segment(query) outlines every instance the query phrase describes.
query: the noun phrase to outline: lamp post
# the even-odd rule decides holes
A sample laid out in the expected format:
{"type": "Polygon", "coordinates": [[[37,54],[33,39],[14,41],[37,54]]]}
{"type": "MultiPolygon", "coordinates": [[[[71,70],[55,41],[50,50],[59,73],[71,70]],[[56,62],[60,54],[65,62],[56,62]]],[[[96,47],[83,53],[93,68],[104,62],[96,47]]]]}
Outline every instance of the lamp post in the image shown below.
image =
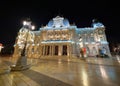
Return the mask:
{"type": "Polygon", "coordinates": [[[27,29],[26,36],[25,37],[24,46],[21,52],[21,54],[16,63],[16,65],[12,65],[11,67],[11,71],[17,71],[24,70],[30,68],[30,64],[27,64],[26,50],[28,37],[29,36],[29,32],[30,30],[34,30],[35,28],[36,27],[31,25],[31,21],[29,20],[26,21],[24,21],[23,24],[23,28],[26,29],[27,29]]]}

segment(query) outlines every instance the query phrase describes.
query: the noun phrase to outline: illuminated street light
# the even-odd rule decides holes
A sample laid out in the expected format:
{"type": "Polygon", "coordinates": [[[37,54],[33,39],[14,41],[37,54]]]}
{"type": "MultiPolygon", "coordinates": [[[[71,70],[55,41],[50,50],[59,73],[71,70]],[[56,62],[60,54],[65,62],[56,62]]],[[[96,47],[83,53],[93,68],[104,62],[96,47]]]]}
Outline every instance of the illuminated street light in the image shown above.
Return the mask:
{"type": "Polygon", "coordinates": [[[26,25],[27,24],[26,21],[23,21],[23,25],[26,25]]]}
{"type": "Polygon", "coordinates": [[[34,30],[35,28],[35,26],[32,26],[31,29],[34,30]]]}
{"type": "Polygon", "coordinates": [[[21,55],[18,59],[16,63],[16,65],[12,65],[11,68],[11,70],[16,71],[24,70],[30,68],[30,64],[29,66],[27,63],[26,50],[28,37],[29,36],[29,32],[30,30],[34,30],[35,28],[35,26],[31,25],[31,21],[29,20],[25,21],[23,21],[23,25],[24,29],[28,29],[26,33],[26,38],[25,39],[24,46],[21,52],[21,55]]]}

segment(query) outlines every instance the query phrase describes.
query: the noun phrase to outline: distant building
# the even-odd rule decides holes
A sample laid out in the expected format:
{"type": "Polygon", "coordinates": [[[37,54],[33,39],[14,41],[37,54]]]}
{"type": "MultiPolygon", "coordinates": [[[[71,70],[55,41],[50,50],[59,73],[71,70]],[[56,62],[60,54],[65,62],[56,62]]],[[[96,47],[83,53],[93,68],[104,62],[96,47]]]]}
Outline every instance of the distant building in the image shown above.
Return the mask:
{"type": "Polygon", "coordinates": [[[97,21],[93,21],[92,26],[93,27],[89,27],[79,28],[75,25],[71,25],[68,20],[62,17],[58,16],[49,21],[47,25],[42,27],[37,31],[29,31],[24,27],[21,28],[16,39],[15,47],[14,56],[19,56],[21,52],[20,52],[23,48],[24,47],[24,43],[27,42],[27,44],[26,53],[27,57],[32,58],[49,57],[58,57],[60,56],[72,58],[70,57],[88,57],[95,56],[100,54],[100,50],[104,49],[105,53],[110,56],[109,44],[107,41],[105,31],[105,26],[101,23],[97,21]]]}

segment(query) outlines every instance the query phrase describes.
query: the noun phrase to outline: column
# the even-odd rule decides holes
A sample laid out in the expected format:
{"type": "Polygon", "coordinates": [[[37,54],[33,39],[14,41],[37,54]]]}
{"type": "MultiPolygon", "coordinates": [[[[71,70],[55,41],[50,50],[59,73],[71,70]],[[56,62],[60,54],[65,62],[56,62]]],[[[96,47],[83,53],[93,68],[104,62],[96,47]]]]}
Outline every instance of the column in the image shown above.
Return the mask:
{"type": "Polygon", "coordinates": [[[39,45],[39,54],[38,52],[39,56],[39,58],[42,54],[42,47],[43,46],[39,45]]]}
{"type": "Polygon", "coordinates": [[[63,45],[61,45],[61,57],[63,54],[63,45]]]}
{"type": "Polygon", "coordinates": [[[43,56],[45,56],[45,44],[43,47],[43,56]]]}
{"type": "Polygon", "coordinates": [[[51,54],[50,54],[52,57],[52,46],[51,44],[51,49],[50,50],[51,54]]]}
{"type": "Polygon", "coordinates": [[[51,55],[51,46],[50,44],[49,55],[50,57],[51,55]]]}
{"type": "Polygon", "coordinates": [[[58,50],[59,48],[58,52],[58,56],[61,56],[61,45],[57,46],[59,47],[58,50]]]}
{"type": "Polygon", "coordinates": [[[67,43],[67,56],[69,56],[69,45],[67,43]]]}
{"type": "Polygon", "coordinates": [[[41,54],[43,57],[43,45],[41,45],[41,54]]]}
{"type": "Polygon", "coordinates": [[[71,45],[70,43],[69,48],[69,59],[71,56],[72,50],[71,45]]]}
{"type": "Polygon", "coordinates": [[[54,54],[54,45],[52,45],[52,57],[54,54]]]}
{"type": "Polygon", "coordinates": [[[45,45],[45,57],[47,54],[47,45],[45,45]]]}

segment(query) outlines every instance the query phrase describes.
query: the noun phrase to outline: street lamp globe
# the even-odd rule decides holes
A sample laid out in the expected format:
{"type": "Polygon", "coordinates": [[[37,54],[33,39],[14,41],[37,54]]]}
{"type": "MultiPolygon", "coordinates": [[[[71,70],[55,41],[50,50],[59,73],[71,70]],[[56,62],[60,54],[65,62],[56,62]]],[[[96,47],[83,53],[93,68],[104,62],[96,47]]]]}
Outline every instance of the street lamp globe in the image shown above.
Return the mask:
{"type": "Polygon", "coordinates": [[[34,30],[35,28],[35,26],[31,26],[31,29],[34,30]]]}
{"type": "Polygon", "coordinates": [[[25,21],[23,21],[23,25],[27,25],[27,22],[25,21]]]}

